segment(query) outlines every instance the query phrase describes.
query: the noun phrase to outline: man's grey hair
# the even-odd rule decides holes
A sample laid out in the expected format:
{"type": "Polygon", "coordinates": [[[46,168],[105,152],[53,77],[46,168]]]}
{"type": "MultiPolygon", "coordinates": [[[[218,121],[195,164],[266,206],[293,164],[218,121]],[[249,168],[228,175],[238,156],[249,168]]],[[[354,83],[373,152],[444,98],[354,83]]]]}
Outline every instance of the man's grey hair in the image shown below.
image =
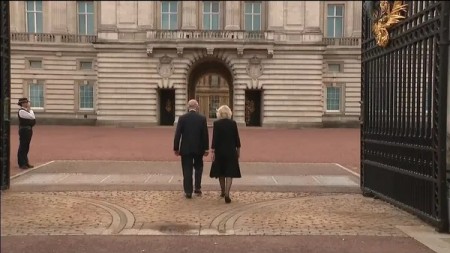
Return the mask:
{"type": "Polygon", "coordinates": [[[231,119],[232,115],[232,112],[230,108],[226,105],[221,105],[217,110],[216,114],[218,119],[231,119]]]}
{"type": "Polygon", "coordinates": [[[194,99],[192,99],[188,101],[188,108],[189,112],[190,110],[194,110],[197,111],[199,106],[197,101],[194,99]]]}

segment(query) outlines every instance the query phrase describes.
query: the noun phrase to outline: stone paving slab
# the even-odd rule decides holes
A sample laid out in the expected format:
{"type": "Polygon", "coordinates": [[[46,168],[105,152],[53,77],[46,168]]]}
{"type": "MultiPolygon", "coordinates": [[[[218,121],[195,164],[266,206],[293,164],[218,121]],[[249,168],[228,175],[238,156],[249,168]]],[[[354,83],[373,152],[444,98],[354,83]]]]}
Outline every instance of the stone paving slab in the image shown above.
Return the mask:
{"type": "MultiPolygon", "coordinates": [[[[25,175],[13,181],[13,186],[42,184],[55,185],[77,184],[110,185],[122,184],[141,185],[166,184],[175,184],[179,185],[182,181],[182,176],[178,175],[139,174],[126,175],[114,174],[90,174],[68,173],[37,173],[35,174],[25,175]]],[[[270,186],[283,185],[294,185],[301,186],[308,185],[319,186],[323,185],[334,186],[347,186],[358,187],[358,184],[348,176],[322,176],[320,175],[294,176],[249,175],[243,178],[234,180],[236,185],[270,186]]],[[[213,179],[205,176],[202,180],[202,185],[217,185],[217,179],[213,179]]]]}
{"type": "Polygon", "coordinates": [[[196,196],[192,199],[185,199],[181,191],[100,191],[84,192],[6,192],[2,194],[2,213],[1,222],[2,236],[19,235],[63,235],[80,234],[103,235],[107,234],[138,235],[357,235],[407,237],[397,226],[419,226],[425,224],[417,218],[382,201],[364,197],[359,194],[336,194],[330,193],[312,194],[302,193],[232,192],[232,204],[225,204],[218,192],[207,191],[201,196],[196,196]]]}

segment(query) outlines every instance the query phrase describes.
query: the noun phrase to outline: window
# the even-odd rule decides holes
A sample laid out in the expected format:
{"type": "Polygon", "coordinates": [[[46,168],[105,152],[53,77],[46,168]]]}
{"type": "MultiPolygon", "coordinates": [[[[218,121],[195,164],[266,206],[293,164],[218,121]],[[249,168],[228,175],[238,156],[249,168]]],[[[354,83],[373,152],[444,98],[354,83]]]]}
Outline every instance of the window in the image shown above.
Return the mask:
{"type": "Polygon", "coordinates": [[[327,87],[326,100],[326,110],[329,112],[338,112],[340,111],[341,99],[341,87],[327,87]]]}
{"type": "Polygon", "coordinates": [[[43,18],[42,5],[42,1],[27,1],[26,4],[26,8],[27,28],[27,32],[30,33],[43,33],[43,18]]]}
{"type": "Polygon", "coordinates": [[[217,117],[216,113],[219,106],[220,100],[219,96],[210,96],[209,99],[209,118],[217,118],[217,117]]]}
{"type": "Polygon", "coordinates": [[[162,1],[161,8],[161,28],[167,30],[174,30],[178,28],[178,2],[176,1],[162,1]]]}
{"type": "Polygon", "coordinates": [[[214,87],[215,88],[219,87],[219,76],[217,75],[211,75],[210,78],[211,78],[210,81],[210,87],[214,87]]]}
{"type": "Polygon", "coordinates": [[[81,70],[92,70],[93,68],[93,66],[92,61],[80,61],[80,66],[79,66],[81,70]]]}
{"type": "Polygon", "coordinates": [[[203,16],[203,28],[206,30],[219,30],[219,25],[220,9],[219,2],[217,1],[204,1],[203,16]]]}
{"type": "Polygon", "coordinates": [[[93,93],[94,89],[93,84],[89,82],[85,82],[84,84],[80,85],[79,90],[79,108],[83,110],[83,109],[86,110],[86,109],[91,110],[95,107],[93,106],[94,102],[94,97],[93,93]]]}
{"type": "Polygon", "coordinates": [[[90,35],[94,34],[94,3],[91,1],[78,1],[78,34],[83,35],[90,35]]]}
{"type": "Polygon", "coordinates": [[[29,60],[29,67],[34,69],[38,69],[42,68],[42,61],[40,60],[29,60]]]}
{"type": "Polygon", "coordinates": [[[44,108],[44,84],[32,83],[29,85],[29,95],[31,102],[32,107],[37,108],[44,108]]]}
{"type": "Polygon", "coordinates": [[[341,65],[339,64],[328,64],[328,72],[341,72],[341,65]]]}
{"type": "Polygon", "coordinates": [[[257,31],[261,30],[261,2],[246,2],[245,5],[245,11],[244,15],[245,29],[247,31],[257,31]]]}
{"type": "Polygon", "coordinates": [[[344,5],[328,5],[327,8],[327,37],[343,37],[343,27],[344,5]]]}

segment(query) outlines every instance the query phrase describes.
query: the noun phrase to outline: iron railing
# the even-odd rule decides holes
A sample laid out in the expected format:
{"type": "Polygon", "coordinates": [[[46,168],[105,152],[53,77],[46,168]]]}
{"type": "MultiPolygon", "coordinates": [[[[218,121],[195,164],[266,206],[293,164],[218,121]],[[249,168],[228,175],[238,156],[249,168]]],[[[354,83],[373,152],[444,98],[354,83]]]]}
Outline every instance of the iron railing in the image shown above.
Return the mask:
{"type": "Polygon", "coordinates": [[[362,94],[361,157],[361,188],[364,194],[372,194],[397,205],[413,213],[434,225],[441,232],[448,232],[448,224],[446,174],[446,119],[449,21],[449,5],[443,1],[406,1],[407,7],[406,18],[394,27],[390,32],[390,42],[386,48],[377,46],[372,31],[372,21],[366,11],[363,15],[362,72],[362,94]]]}

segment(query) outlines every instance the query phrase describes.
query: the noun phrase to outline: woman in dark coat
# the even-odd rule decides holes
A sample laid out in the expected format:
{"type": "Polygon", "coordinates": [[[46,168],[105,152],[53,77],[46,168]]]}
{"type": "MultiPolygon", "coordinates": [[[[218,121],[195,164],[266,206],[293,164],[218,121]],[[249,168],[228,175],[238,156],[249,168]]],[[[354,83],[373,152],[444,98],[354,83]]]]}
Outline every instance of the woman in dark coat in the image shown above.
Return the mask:
{"type": "Polygon", "coordinates": [[[235,121],[231,119],[232,114],[231,110],[228,106],[224,105],[217,110],[217,116],[218,120],[215,121],[213,127],[213,133],[211,149],[212,149],[212,164],[210,173],[210,177],[219,178],[221,189],[221,197],[225,197],[225,202],[230,204],[231,200],[229,195],[233,177],[234,178],[240,178],[241,174],[239,164],[240,149],[241,145],[237,125],[235,121]]]}

